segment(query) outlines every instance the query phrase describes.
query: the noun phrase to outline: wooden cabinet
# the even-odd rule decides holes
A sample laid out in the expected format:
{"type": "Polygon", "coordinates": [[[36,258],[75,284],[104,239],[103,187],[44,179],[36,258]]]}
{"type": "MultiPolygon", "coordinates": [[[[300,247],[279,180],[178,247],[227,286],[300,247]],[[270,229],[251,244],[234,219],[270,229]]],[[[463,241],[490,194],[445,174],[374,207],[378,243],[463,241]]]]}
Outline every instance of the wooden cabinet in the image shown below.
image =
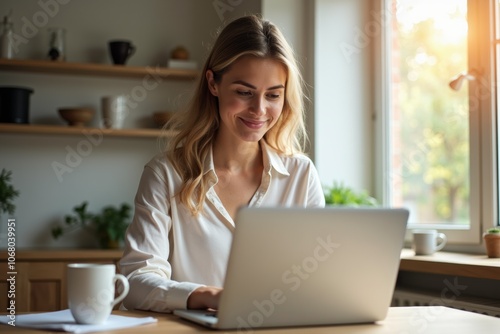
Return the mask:
{"type": "Polygon", "coordinates": [[[0,306],[3,310],[7,309],[11,299],[15,301],[16,312],[40,312],[60,310],[67,308],[66,266],[70,263],[117,263],[122,254],[122,250],[25,250],[16,253],[14,269],[8,269],[8,263],[7,252],[2,252],[0,256],[1,269],[0,274],[0,306]]]}

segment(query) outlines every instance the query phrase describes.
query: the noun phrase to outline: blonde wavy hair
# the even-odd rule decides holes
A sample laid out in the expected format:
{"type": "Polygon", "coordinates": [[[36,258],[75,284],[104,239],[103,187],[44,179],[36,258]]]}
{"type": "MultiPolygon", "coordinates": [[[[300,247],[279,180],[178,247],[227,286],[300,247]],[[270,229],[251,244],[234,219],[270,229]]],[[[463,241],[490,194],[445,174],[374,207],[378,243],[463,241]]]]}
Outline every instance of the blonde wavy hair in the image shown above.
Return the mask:
{"type": "Polygon", "coordinates": [[[303,80],[292,49],[278,28],[272,23],[254,15],[250,15],[236,19],[223,28],[220,32],[205,63],[191,101],[185,112],[178,112],[168,124],[169,129],[177,131],[176,136],[167,141],[166,153],[172,164],[183,180],[183,184],[177,196],[182,204],[186,205],[195,216],[202,211],[208,184],[203,174],[204,162],[218,130],[220,121],[217,98],[210,93],[207,80],[205,75],[208,70],[213,70],[215,80],[218,84],[225,72],[242,56],[251,55],[256,57],[273,59],[283,64],[287,71],[287,77],[283,110],[276,124],[263,136],[266,143],[283,155],[290,155],[303,152],[307,138],[304,121],[303,80]]]}

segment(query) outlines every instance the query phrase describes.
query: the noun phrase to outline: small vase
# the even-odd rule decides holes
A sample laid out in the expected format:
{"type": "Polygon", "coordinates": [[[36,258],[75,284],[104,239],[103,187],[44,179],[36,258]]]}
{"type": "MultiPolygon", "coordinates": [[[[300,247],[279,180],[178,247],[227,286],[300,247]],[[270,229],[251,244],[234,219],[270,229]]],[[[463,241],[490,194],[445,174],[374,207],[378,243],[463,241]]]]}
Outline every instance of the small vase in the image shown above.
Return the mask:
{"type": "Polygon", "coordinates": [[[49,28],[49,50],[48,54],[49,58],[53,61],[66,61],[66,47],[65,36],[66,32],[64,28],[49,28]]]}
{"type": "Polygon", "coordinates": [[[483,237],[484,238],[487,255],[490,258],[500,258],[500,234],[490,234],[486,233],[483,237]]]}

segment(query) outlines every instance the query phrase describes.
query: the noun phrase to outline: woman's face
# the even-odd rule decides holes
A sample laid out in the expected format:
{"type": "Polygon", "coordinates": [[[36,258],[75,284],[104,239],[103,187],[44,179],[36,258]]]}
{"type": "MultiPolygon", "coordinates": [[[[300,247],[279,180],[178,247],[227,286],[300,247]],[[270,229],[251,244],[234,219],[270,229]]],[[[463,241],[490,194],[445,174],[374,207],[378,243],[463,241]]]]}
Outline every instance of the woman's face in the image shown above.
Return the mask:
{"type": "Polygon", "coordinates": [[[249,56],[244,56],[233,63],[228,71],[224,73],[219,83],[215,82],[212,71],[207,71],[206,75],[211,93],[218,98],[221,123],[219,130],[219,136],[249,142],[259,141],[276,122],[281,114],[284,104],[285,87],[287,76],[285,67],[280,63],[272,59],[249,56]]]}

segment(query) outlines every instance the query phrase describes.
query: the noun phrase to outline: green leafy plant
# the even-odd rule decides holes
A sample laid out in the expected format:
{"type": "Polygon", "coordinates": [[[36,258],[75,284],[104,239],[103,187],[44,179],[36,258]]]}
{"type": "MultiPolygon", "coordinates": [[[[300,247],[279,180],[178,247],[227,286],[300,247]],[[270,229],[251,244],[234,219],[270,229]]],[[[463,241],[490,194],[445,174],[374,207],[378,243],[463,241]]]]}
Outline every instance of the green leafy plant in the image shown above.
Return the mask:
{"type": "Polygon", "coordinates": [[[487,230],[487,234],[500,234],[500,228],[496,227],[492,228],[490,228],[487,230]]]}
{"type": "Polygon", "coordinates": [[[377,206],[378,204],[376,199],[368,195],[367,191],[357,192],[353,190],[353,189],[339,182],[334,182],[331,187],[324,187],[325,202],[329,205],[348,206],[377,206]]]}
{"type": "Polygon", "coordinates": [[[56,240],[64,234],[78,229],[82,229],[97,237],[101,248],[118,248],[120,244],[125,238],[125,234],[129,224],[131,208],[128,204],[124,203],[118,208],[111,206],[104,207],[99,215],[87,212],[87,202],[83,202],[82,204],[73,208],[75,215],[66,215],[63,226],[58,225],[52,229],[52,235],[56,240]]]}
{"type": "Polygon", "coordinates": [[[129,225],[130,213],[131,209],[129,205],[123,203],[118,209],[111,206],[103,208],[101,215],[94,217],[94,226],[100,241],[101,246],[106,245],[116,248],[118,247],[120,242],[124,240],[126,231],[129,225]]]}
{"type": "Polygon", "coordinates": [[[12,172],[4,169],[0,173],[0,214],[5,213],[12,215],[14,214],[16,208],[13,202],[13,199],[19,196],[19,191],[14,188],[11,183],[11,178],[12,172]]]}

